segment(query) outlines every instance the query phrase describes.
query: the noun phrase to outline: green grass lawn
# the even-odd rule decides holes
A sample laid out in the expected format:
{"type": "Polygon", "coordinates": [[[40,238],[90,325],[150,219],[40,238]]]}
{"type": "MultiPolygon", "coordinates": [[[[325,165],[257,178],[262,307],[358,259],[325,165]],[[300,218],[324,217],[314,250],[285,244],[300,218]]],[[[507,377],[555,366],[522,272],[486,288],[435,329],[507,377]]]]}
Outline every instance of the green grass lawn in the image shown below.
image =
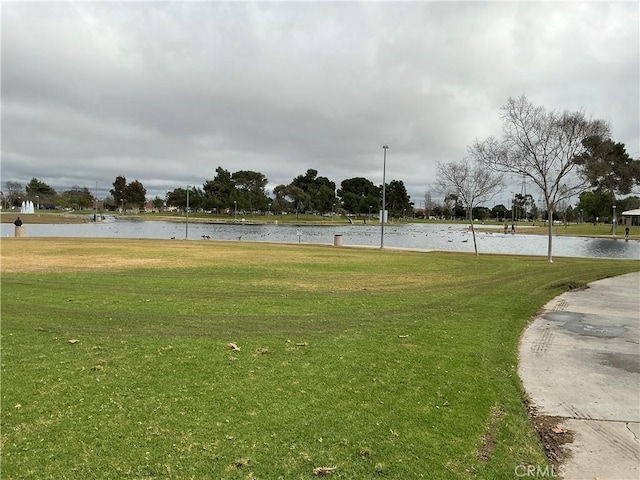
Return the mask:
{"type": "MultiPolygon", "coordinates": [[[[198,222],[238,223],[243,222],[264,224],[269,223],[304,225],[316,225],[320,224],[327,225],[331,225],[350,224],[349,218],[344,215],[317,215],[301,213],[297,214],[293,213],[281,213],[259,214],[245,213],[215,214],[199,212],[193,212],[189,214],[189,221],[198,222]]],[[[173,221],[186,222],[186,216],[184,212],[161,212],[159,213],[145,213],[129,215],[135,218],[146,220],[173,221]]],[[[353,215],[350,220],[355,224],[364,225],[365,216],[357,215],[353,215]]],[[[372,214],[371,216],[366,215],[367,224],[380,224],[377,220],[377,216],[372,214]]],[[[395,219],[397,224],[399,220],[395,219]]]]}
{"type": "Polygon", "coordinates": [[[483,256],[310,246],[212,242],[93,239],[9,239],[2,240],[1,474],[3,479],[249,479],[312,479],[324,473],[333,478],[511,479],[518,464],[545,465],[544,453],[526,411],[517,366],[517,343],[523,328],[540,307],[569,286],[640,269],[640,262],[558,258],[553,265],[538,257],[483,256]]]}
{"type": "Polygon", "coordinates": [[[34,224],[58,224],[83,223],[92,218],[88,213],[82,216],[76,215],[71,215],[57,211],[50,211],[42,210],[37,213],[31,214],[23,214],[18,211],[4,210],[0,215],[0,223],[13,223],[18,216],[22,219],[25,225],[34,224]]]}
{"type": "MultiPolygon", "coordinates": [[[[600,223],[596,224],[588,223],[571,223],[566,225],[560,224],[552,226],[552,234],[555,236],[579,236],[592,237],[615,238],[623,239],[625,236],[625,224],[617,225],[615,236],[613,233],[611,224],[600,223]]],[[[531,234],[548,235],[548,226],[540,222],[516,223],[516,231],[520,234],[531,234]]],[[[640,227],[636,225],[630,226],[629,239],[640,239],[640,227]]]]}

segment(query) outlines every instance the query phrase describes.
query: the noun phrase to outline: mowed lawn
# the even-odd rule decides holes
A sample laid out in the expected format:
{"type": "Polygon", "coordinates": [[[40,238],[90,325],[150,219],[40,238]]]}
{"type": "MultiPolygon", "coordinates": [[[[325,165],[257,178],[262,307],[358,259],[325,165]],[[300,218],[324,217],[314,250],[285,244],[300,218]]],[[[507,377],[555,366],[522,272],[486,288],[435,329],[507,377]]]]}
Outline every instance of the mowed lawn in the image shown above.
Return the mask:
{"type": "Polygon", "coordinates": [[[2,444],[1,474],[3,479],[311,479],[323,476],[346,479],[388,478],[395,479],[514,479],[517,465],[547,465],[543,450],[525,409],[521,382],[517,374],[517,344],[524,326],[547,301],[570,287],[640,269],[640,262],[558,258],[550,265],[544,258],[414,252],[304,245],[147,240],[10,238],[1,240],[2,444]]]}

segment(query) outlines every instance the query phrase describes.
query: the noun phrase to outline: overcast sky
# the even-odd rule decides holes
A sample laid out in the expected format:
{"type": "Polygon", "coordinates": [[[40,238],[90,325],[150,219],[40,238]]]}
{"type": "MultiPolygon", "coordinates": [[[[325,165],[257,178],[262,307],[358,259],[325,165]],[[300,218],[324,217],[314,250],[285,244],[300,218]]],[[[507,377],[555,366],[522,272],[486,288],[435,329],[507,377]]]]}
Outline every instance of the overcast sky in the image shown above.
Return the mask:
{"type": "MultiPolygon", "coordinates": [[[[105,197],[117,175],[142,182],[151,198],[171,190],[213,179],[218,165],[229,171],[254,170],[269,178],[269,188],[288,183],[311,167],[340,186],[341,180],[360,176],[382,185],[383,144],[388,144],[386,179],[402,180],[417,207],[434,178],[436,163],[461,160],[474,139],[500,134],[499,109],[509,97],[524,94],[534,103],[556,110],[584,110],[588,116],[609,121],[615,141],[625,143],[631,156],[640,156],[640,106],[639,2],[444,2],[275,2],[271,3],[215,2],[154,3],[146,2],[3,2],[1,6],[2,180],[28,183],[33,176],[60,191],[83,185],[105,197]]],[[[504,188],[519,192],[520,184],[504,188]]]]}

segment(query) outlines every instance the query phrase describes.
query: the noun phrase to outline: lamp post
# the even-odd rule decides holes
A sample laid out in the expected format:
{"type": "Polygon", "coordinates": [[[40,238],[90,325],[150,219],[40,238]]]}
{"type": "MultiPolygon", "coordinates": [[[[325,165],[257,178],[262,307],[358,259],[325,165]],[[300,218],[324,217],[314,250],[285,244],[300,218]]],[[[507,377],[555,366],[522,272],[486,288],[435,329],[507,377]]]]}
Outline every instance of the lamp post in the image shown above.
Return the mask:
{"type": "Polygon", "coordinates": [[[37,210],[41,209],[40,208],[39,199],[39,195],[36,195],[37,205],[37,210]]]}
{"type": "Polygon", "coordinates": [[[389,145],[383,145],[383,187],[382,198],[381,221],[381,236],[380,249],[384,248],[384,231],[386,199],[386,153],[389,145]]]}
{"type": "Polygon", "coordinates": [[[187,185],[186,196],[186,222],[185,227],[186,225],[185,232],[185,239],[188,239],[188,234],[189,214],[189,207],[190,209],[189,202],[189,185],[187,185]]]}
{"type": "Polygon", "coordinates": [[[514,194],[515,193],[511,192],[512,200],[511,216],[512,224],[514,221],[514,217],[515,203],[515,199],[514,194]]]}
{"type": "Polygon", "coordinates": [[[96,181],[95,195],[94,204],[94,222],[97,222],[97,216],[98,208],[97,204],[98,186],[98,181],[96,181]]]}
{"type": "Polygon", "coordinates": [[[237,212],[237,202],[238,201],[234,200],[234,222],[236,222],[237,212]]]}
{"type": "Polygon", "coordinates": [[[372,207],[370,204],[369,209],[369,218],[371,218],[371,211],[372,207]]]}
{"type": "Polygon", "coordinates": [[[616,228],[617,224],[616,213],[616,205],[613,205],[612,207],[613,211],[612,228],[612,234],[615,235],[616,235],[616,228]]]}
{"type": "Polygon", "coordinates": [[[121,212],[124,216],[124,198],[121,198],[121,212]]]}
{"type": "Polygon", "coordinates": [[[268,216],[272,215],[271,214],[270,211],[271,207],[271,203],[269,203],[268,206],[268,216]]]}

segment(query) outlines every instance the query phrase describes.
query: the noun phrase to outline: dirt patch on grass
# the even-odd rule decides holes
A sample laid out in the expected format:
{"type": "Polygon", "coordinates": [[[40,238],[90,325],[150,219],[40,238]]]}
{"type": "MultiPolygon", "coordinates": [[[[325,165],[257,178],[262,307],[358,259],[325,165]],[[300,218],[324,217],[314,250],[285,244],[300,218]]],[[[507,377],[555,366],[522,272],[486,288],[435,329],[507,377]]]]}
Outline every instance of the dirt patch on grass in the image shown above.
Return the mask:
{"type": "Polygon", "coordinates": [[[585,283],[580,281],[564,281],[562,282],[554,283],[550,285],[550,288],[555,289],[557,288],[562,289],[569,291],[578,291],[586,289],[590,287],[585,283]]]}
{"type": "Polygon", "coordinates": [[[483,462],[488,462],[492,457],[496,447],[496,439],[498,434],[500,422],[501,422],[505,415],[504,407],[496,404],[491,408],[489,418],[486,427],[485,432],[481,438],[481,444],[477,452],[477,459],[483,462]]]}
{"type": "Polygon", "coordinates": [[[564,446],[573,442],[574,438],[573,432],[562,427],[562,423],[565,419],[561,417],[541,415],[538,414],[537,409],[527,401],[527,409],[541,441],[546,455],[549,460],[557,470],[570,456],[570,451],[564,446]]]}

